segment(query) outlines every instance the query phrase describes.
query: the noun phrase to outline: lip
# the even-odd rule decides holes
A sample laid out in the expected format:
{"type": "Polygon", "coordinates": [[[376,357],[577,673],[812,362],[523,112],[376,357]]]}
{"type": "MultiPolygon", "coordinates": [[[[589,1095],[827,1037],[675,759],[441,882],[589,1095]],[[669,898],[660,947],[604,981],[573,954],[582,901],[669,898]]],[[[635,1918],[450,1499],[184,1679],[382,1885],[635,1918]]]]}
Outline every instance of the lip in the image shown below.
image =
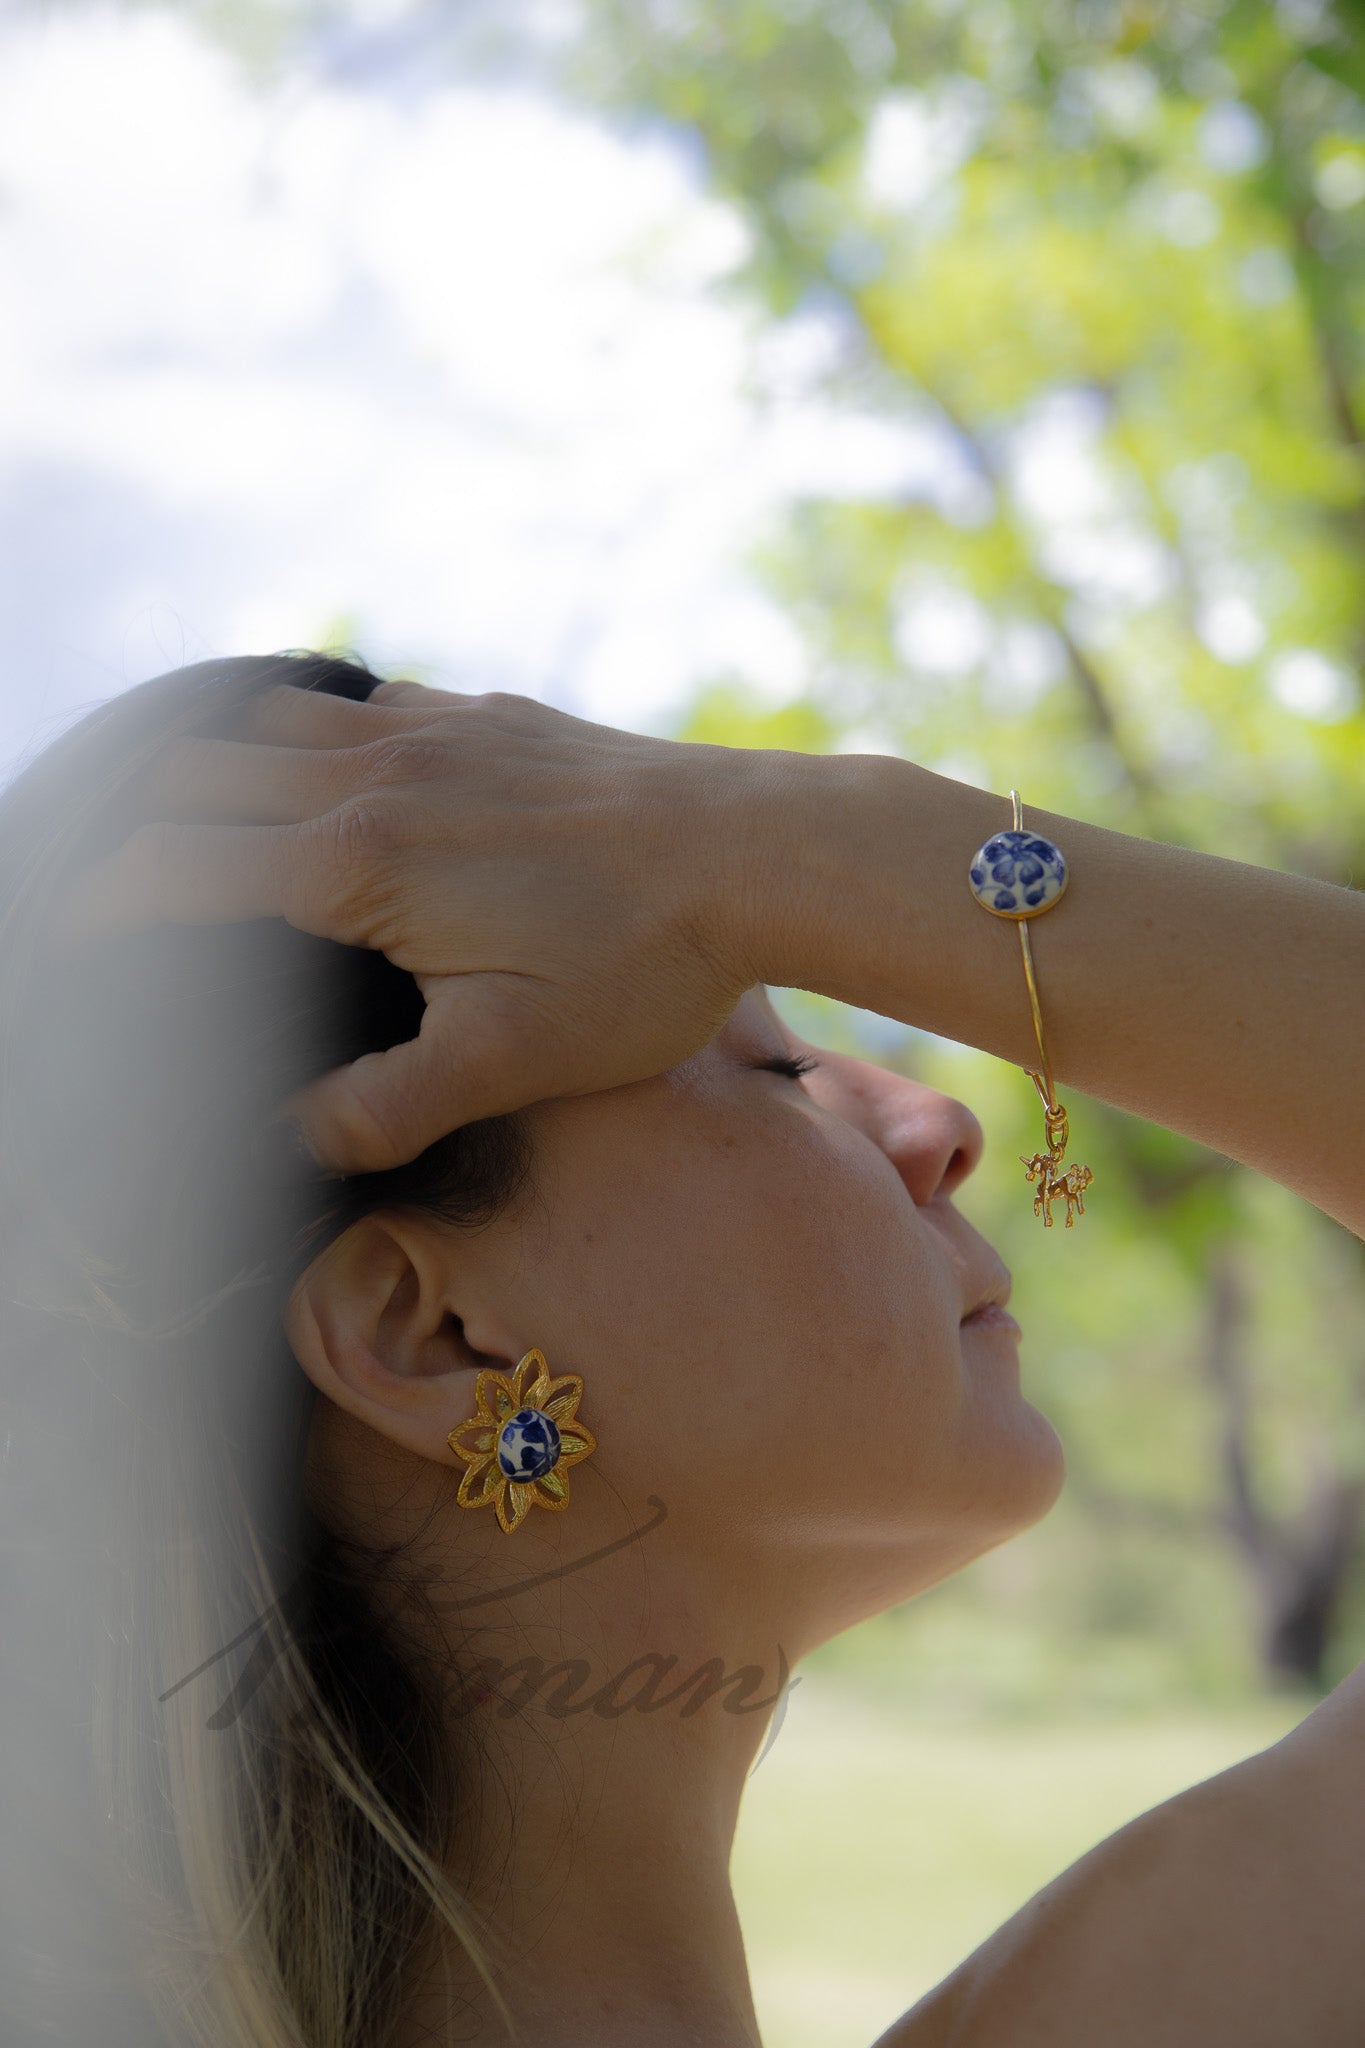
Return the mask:
{"type": "Polygon", "coordinates": [[[1013,1291],[1013,1276],[1009,1269],[997,1261],[994,1272],[988,1277],[984,1276],[976,1289],[976,1299],[973,1307],[964,1314],[960,1321],[972,1321],[983,1315],[987,1309],[997,1308],[1003,1311],[1013,1291]]]}
{"type": "Polygon", "coordinates": [[[1011,1329],[1017,1334],[1022,1335],[1021,1327],[1013,1315],[998,1303],[986,1303],[961,1320],[960,1327],[995,1326],[1011,1329]]]}

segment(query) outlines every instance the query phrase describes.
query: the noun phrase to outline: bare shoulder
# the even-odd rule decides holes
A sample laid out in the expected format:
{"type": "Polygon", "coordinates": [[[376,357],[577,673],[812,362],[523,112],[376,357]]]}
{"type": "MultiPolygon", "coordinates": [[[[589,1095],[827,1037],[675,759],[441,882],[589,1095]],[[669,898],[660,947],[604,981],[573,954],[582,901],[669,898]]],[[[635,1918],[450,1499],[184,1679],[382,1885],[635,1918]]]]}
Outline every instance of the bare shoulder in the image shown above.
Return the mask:
{"type": "Polygon", "coordinates": [[[1361,1930],[1365,1885],[1365,1670],[1363,1664],[1281,1742],[1138,1816],[1060,1874],[878,2040],[874,2048],[1092,2048],[1100,2040],[1109,2048],[1202,2048],[1233,2041],[1241,2048],[1284,2048],[1310,2039],[1316,2048],[1358,2048],[1365,2035],[1365,1984],[1361,1930]]]}

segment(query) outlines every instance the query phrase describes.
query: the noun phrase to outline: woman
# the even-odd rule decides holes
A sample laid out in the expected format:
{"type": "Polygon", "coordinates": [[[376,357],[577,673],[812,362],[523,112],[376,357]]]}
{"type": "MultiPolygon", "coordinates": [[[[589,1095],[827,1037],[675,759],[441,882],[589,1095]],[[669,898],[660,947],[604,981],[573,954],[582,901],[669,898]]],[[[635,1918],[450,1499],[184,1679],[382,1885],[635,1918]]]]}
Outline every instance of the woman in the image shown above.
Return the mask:
{"type": "MultiPolygon", "coordinates": [[[[692,747],[606,730],[511,696],[449,697],[316,655],[199,664],[115,699],[38,759],[5,796],[4,1078],[10,1554],[9,1890],[18,2038],[406,2048],[440,2042],[736,2047],[759,2040],[726,1869],[741,1791],[791,1667],[817,1643],[935,1582],[1045,1514],[1063,1481],[1058,1439],[1022,1393],[1007,1300],[1010,1275],[952,1205],[984,1142],[968,1107],[873,1064],[795,1042],[764,985],[813,989],[1034,1066],[1033,1025],[1016,951],[965,885],[972,854],[1010,820],[1003,800],[897,760],[692,747]]],[[[1355,1959],[1365,1698],[1358,1672],[1283,1742],[1123,1828],[1045,1890],[884,2036],[881,2046],[1359,2041],[1365,1992],[1355,1959]]],[[[1056,1077],[1264,1170],[1358,1234],[1365,1230],[1365,1094],[1357,1072],[1365,903],[1351,891],[1146,842],[1029,808],[1028,824],[1065,848],[1073,880],[1035,947],[1056,1077]]]]}

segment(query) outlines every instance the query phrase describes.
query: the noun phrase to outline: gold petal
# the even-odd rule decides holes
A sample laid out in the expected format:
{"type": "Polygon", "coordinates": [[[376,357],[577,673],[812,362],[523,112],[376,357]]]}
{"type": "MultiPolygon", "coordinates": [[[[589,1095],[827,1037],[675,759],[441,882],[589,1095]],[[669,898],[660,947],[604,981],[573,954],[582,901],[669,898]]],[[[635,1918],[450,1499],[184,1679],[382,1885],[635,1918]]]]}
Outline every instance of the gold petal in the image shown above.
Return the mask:
{"type": "Polygon", "coordinates": [[[481,1507],[499,1495],[501,1487],[506,1483],[496,1458],[489,1458],[477,1464],[468,1465],[462,1477],[458,1495],[459,1504],[472,1508],[481,1507]]]}
{"type": "Polygon", "coordinates": [[[567,1506],[569,1498],[569,1485],[567,1475],[561,1474],[557,1468],[553,1468],[532,1483],[533,1495],[538,1504],[545,1508],[561,1510],[567,1506]]]}
{"type": "Polygon", "coordinates": [[[514,1384],[503,1374],[493,1369],[484,1369],[479,1372],[477,1382],[477,1398],[480,1409],[488,1420],[500,1424],[516,1411],[518,1404],[514,1384]]]}
{"type": "Polygon", "coordinates": [[[495,1448],[497,1433],[489,1424],[486,1418],[477,1416],[458,1426],[448,1434],[447,1442],[451,1450],[467,1462],[476,1462],[492,1452],[495,1448]]]}
{"type": "Polygon", "coordinates": [[[531,1485],[524,1482],[506,1481],[503,1490],[498,1494],[496,1506],[499,1523],[506,1533],[511,1533],[525,1517],[531,1503],[531,1485]]]}
{"type": "Polygon", "coordinates": [[[570,1374],[560,1376],[550,1381],[546,1390],[546,1396],[537,1404],[561,1426],[574,1416],[583,1391],[583,1382],[581,1376],[570,1374]]]}
{"type": "Polygon", "coordinates": [[[534,1347],[525,1354],[518,1366],[512,1382],[518,1406],[536,1405],[532,1391],[541,1380],[548,1380],[548,1371],[543,1353],[534,1347]]]}
{"type": "Polygon", "coordinates": [[[570,1429],[561,1429],[559,1463],[575,1463],[591,1454],[598,1447],[594,1435],[580,1422],[575,1420],[570,1429]]]}

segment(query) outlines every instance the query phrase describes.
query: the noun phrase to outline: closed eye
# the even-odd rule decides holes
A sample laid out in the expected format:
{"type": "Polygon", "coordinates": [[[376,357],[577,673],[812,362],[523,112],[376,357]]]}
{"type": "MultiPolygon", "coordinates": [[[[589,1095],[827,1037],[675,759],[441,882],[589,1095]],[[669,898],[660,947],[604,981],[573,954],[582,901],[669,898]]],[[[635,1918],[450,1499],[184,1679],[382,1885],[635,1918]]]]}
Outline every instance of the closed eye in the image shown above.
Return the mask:
{"type": "Polygon", "coordinates": [[[756,1064],[759,1071],[769,1071],[797,1079],[820,1066],[820,1060],[810,1055],[775,1055],[756,1064]]]}

